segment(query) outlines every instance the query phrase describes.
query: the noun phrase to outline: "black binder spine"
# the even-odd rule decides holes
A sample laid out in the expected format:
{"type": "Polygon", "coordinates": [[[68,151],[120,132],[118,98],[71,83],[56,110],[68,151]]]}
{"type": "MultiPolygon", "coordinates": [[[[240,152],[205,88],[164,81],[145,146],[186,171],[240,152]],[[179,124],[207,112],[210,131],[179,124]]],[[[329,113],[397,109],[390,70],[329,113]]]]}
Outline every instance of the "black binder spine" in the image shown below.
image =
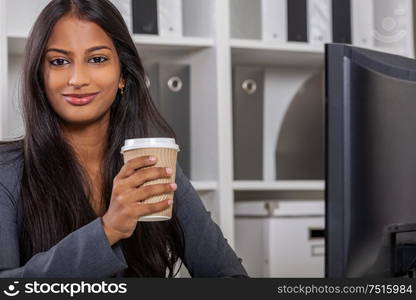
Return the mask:
{"type": "Polygon", "coordinates": [[[142,34],[158,34],[158,15],[157,0],[132,0],[133,24],[133,33],[142,34]]]}
{"type": "Polygon", "coordinates": [[[332,0],[332,18],[333,42],[338,43],[342,43],[351,44],[352,40],[351,35],[351,0],[332,0]]]}
{"type": "Polygon", "coordinates": [[[233,133],[234,155],[234,178],[237,180],[263,180],[263,105],[263,99],[264,71],[261,67],[241,66],[236,66],[233,71],[233,133]]]}
{"type": "MultiPolygon", "coordinates": [[[[178,155],[178,162],[186,176],[191,179],[191,114],[190,91],[190,65],[182,64],[175,64],[143,63],[147,76],[152,99],[161,114],[175,132],[176,136],[176,142],[180,148],[178,155]]],[[[156,134],[160,134],[158,131],[156,134]]]]}
{"type": "Polygon", "coordinates": [[[308,13],[307,12],[307,0],[287,0],[287,17],[288,41],[307,42],[308,40],[308,30],[307,26],[308,22],[307,17],[308,13]]]}
{"type": "Polygon", "coordinates": [[[190,65],[178,64],[160,64],[160,82],[161,86],[160,93],[160,100],[159,105],[160,111],[166,120],[171,126],[176,133],[177,143],[180,147],[180,151],[178,154],[178,161],[185,175],[189,178],[191,178],[191,136],[190,86],[190,65]]]}

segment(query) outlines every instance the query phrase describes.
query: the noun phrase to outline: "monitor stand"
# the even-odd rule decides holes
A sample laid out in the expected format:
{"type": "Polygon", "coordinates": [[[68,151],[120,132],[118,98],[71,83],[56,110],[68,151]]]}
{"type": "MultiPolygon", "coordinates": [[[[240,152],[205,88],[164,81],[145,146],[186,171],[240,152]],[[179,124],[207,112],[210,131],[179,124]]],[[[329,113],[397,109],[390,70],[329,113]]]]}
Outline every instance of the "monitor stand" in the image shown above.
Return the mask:
{"type": "Polygon", "coordinates": [[[403,277],[416,278],[416,238],[411,241],[406,241],[400,242],[398,238],[398,234],[411,233],[416,233],[416,223],[411,224],[392,224],[387,227],[387,232],[389,244],[390,254],[390,273],[392,277],[403,277]]]}

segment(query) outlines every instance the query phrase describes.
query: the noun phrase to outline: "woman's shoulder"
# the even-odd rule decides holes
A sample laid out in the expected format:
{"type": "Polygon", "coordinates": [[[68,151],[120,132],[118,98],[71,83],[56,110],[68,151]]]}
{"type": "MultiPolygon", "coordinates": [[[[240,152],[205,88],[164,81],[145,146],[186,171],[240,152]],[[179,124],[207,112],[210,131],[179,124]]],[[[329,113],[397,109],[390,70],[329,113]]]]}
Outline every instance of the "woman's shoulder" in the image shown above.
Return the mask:
{"type": "Polygon", "coordinates": [[[5,141],[0,141],[0,166],[6,166],[18,163],[23,161],[23,141],[21,140],[17,140],[15,141],[11,141],[3,142],[5,141]]]}
{"type": "Polygon", "coordinates": [[[19,141],[7,142],[0,142],[0,182],[1,188],[13,194],[16,192],[16,189],[19,185],[23,164],[23,143],[20,139],[19,141]]]}

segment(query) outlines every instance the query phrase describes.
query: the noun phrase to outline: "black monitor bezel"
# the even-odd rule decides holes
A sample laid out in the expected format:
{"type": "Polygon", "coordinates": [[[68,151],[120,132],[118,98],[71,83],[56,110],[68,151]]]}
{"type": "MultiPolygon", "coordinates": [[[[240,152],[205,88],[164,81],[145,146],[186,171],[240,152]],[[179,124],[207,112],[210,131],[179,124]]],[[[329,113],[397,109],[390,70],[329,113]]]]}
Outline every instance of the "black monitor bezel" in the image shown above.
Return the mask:
{"type": "Polygon", "coordinates": [[[325,44],[325,69],[326,73],[325,102],[325,178],[326,185],[325,194],[325,226],[326,230],[325,235],[326,239],[325,244],[325,276],[332,278],[345,277],[347,258],[345,229],[346,215],[348,212],[349,190],[345,187],[349,186],[350,175],[350,156],[348,151],[350,142],[349,131],[348,109],[350,80],[349,73],[349,60],[357,63],[368,69],[396,79],[416,81],[416,60],[396,55],[356,47],[344,44],[325,44]]]}

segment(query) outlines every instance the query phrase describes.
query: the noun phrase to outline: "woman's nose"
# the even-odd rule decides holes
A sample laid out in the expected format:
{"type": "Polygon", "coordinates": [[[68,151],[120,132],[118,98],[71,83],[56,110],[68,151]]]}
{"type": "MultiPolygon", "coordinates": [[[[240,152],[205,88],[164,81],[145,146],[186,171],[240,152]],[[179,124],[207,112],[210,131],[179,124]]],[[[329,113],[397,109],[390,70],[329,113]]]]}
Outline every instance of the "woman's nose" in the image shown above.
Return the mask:
{"type": "Polygon", "coordinates": [[[69,80],[68,84],[76,88],[80,88],[89,84],[90,83],[90,79],[87,68],[88,67],[81,63],[74,63],[73,66],[71,74],[69,80]]]}

